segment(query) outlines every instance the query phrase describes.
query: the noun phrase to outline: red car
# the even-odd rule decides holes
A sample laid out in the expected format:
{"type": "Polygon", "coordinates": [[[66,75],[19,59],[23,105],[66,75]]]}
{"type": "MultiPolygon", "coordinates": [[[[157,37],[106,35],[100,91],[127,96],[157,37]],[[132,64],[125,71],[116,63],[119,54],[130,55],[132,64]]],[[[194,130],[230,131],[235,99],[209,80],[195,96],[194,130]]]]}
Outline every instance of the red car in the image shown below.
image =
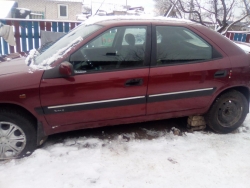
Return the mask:
{"type": "Polygon", "coordinates": [[[56,133],[88,128],[147,121],[194,115],[204,115],[207,125],[217,132],[222,133],[228,133],[238,128],[243,122],[249,110],[250,64],[250,56],[233,43],[223,36],[205,27],[189,21],[158,18],[133,20],[128,17],[124,18],[111,18],[94,22],[88,21],[82,24],[49,47],[47,46],[37,51],[33,49],[28,57],[0,63],[0,158],[3,159],[23,156],[33,151],[36,147],[44,142],[47,136],[56,133]]]}

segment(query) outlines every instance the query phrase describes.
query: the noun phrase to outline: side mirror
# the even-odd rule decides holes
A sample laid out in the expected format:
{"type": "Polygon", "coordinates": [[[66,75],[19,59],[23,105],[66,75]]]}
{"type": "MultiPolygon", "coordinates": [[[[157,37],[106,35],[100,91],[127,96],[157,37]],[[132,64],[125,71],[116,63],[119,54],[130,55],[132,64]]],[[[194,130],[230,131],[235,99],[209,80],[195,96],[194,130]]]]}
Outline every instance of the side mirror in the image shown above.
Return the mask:
{"type": "Polygon", "coordinates": [[[66,61],[64,62],[62,62],[59,67],[59,73],[64,76],[67,77],[75,75],[72,73],[74,73],[72,64],[66,61]]]}

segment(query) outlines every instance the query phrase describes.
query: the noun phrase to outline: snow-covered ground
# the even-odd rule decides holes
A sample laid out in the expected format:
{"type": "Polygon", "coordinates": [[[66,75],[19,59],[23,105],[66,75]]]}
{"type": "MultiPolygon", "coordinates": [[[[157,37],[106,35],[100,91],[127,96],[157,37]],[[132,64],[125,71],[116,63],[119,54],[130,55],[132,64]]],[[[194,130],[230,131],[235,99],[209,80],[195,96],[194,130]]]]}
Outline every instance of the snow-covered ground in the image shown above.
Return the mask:
{"type": "Polygon", "coordinates": [[[152,128],[143,129],[147,135],[155,137],[155,139],[140,139],[136,138],[135,133],[125,133],[113,138],[108,138],[102,139],[92,136],[68,138],[63,140],[59,143],[54,143],[49,140],[42,148],[38,149],[29,157],[23,159],[6,161],[0,162],[0,188],[70,188],[74,187],[79,188],[90,187],[105,188],[115,188],[122,187],[137,188],[141,187],[145,188],[150,187],[158,188],[165,187],[181,188],[196,187],[205,187],[246,188],[250,187],[250,114],[241,128],[234,133],[223,135],[207,131],[205,132],[185,133],[181,136],[177,136],[166,130],[157,131],[152,128]]]}

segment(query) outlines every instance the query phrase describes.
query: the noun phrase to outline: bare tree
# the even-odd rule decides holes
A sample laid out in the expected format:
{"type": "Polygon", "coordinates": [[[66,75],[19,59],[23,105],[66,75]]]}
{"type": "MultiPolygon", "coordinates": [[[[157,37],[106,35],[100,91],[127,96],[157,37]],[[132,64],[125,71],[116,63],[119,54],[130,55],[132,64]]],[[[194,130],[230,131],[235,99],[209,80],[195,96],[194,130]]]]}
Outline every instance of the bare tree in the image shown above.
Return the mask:
{"type": "MultiPolygon", "coordinates": [[[[156,3],[156,10],[158,6],[162,9],[159,11],[162,16],[164,11],[170,11],[169,7],[173,5],[175,9],[182,12],[181,16],[185,18],[185,15],[188,15],[188,19],[206,26],[213,26],[216,31],[223,34],[235,24],[241,21],[246,18],[250,15],[249,5],[250,3],[246,0],[154,0],[156,3]],[[239,4],[243,4],[244,12],[240,18],[236,18],[234,13],[239,4]],[[234,22],[231,21],[234,20],[234,22]]],[[[170,15],[172,14],[166,13],[164,15],[170,15]]]]}
{"type": "Polygon", "coordinates": [[[167,11],[168,13],[169,11],[169,10],[172,4],[171,3],[169,0],[154,0],[155,2],[155,7],[157,11],[156,14],[159,15],[165,15],[167,11]]]}
{"type": "Polygon", "coordinates": [[[82,8],[82,12],[85,14],[90,14],[91,12],[91,7],[84,5],[82,8]]]}
{"type": "Polygon", "coordinates": [[[248,1],[247,3],[247,0],[242,0],[244,5],[245,11],[246,13],[250,13],[250,2],[248,1]]]}

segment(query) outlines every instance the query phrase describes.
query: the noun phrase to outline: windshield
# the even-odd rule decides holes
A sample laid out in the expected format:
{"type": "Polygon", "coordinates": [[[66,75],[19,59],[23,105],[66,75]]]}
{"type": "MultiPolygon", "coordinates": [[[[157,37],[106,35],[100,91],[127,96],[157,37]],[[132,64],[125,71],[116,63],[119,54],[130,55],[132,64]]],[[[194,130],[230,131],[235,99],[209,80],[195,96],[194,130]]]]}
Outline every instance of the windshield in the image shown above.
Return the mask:
{"type": "MultiPolygon", "coordinates": [[[[69,32],[69,33],[56,42],[50,47],[47,50],[36,56],[34,63],[36,65],[38,65],[42,63],[50,58],[56,54],[64,48],[67,47],[69,48],[73,46],[77,43],[77,41],[79,42],[85,38],[89,35],[100,29],[103,26],[97,25],[87,25],[82,24],[69,32]]],[[[68,49],[64,50],[67,51],[68,49]]],[[[61,52],[60,55],[62,55],[61,52]]]]}

